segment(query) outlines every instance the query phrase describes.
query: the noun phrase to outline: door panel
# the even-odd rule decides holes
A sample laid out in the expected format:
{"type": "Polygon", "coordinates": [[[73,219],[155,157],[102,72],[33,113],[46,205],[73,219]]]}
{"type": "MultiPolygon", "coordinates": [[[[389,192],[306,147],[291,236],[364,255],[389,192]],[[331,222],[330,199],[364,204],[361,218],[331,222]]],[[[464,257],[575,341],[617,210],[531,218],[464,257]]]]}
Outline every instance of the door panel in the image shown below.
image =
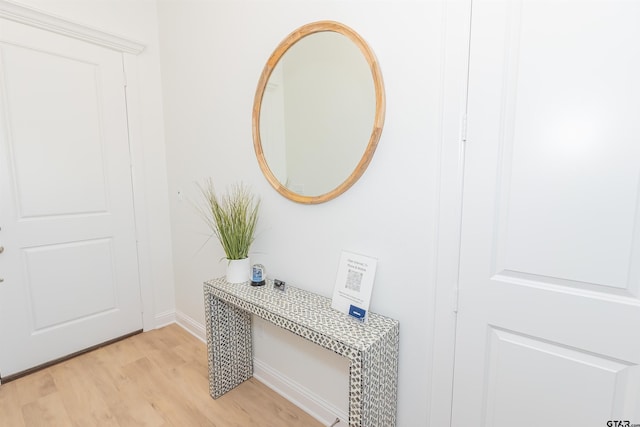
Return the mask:
{"type": "Polygon", "coordinates": [[[13,22],[0,19],[0,243],[6,249],[0,256],[0,276],[5,279],[0,285],[0,374],[6,376],[140,329],[142,325],[132,193],[122,56],[117,52],[85,42],[13,22]]]}
{"type": "Polygon", "coordinates": [[[488,345],[487,399],[487,412],[486,425],[497,426],[513,425],[514,420],[535,420],[537,426],[556,425],[598,425],[593,420],[609,420],[611,416],[610,404],[619,413],[624,412],[626,403],[623,398],[630,392],[628,378],[630,371],[629,364],[561,345],[517,334],[509,331],[491,328],[488,345]],[[570,384],[575,392],[567,393],[566,387],[558,387],[559,384],[570,384]],[[598,405],[585,405],[585,402],[602,402],[598,405]],[[514,389],[521,391],[513,394],[514,389]]]}
{"type": "Polygon", "coordinates": [[[101,91],[98,65],[50,52],[44,53],[25,46],[4,46],[3,53],[4,72],[7,85],[6,101],[10,108],[11,150],[18,196],[19,216],[24,218],[106,211],[106,184],[100,125],[100,105],[101,91]],[[44,144],[40,141],[55,139],[56,144],[44,144]],[[79,161],[69,161],[71,152],[79,161]]]}
{"type": "Polygon", "coordinates": [[[90,316],[116,309],[116,300],[117,290],[115,286],[113,266],[113,239],[98,239],[78,242],[41,246],[23,249],[24,263],[29,300],[29,308],[33,316],[33,332],[39,332],[45,329],[81,320],[90,316]],[[58,294],[65,295],[65,299],[58,304],[50,304],[58,298],[58,294]]]}
{"type": "Polygon", "coordinates": [[[640,3],[620,1],[594,2],[551,2],[527,0],[523,1],[475,1],[473,7],[469,85],[467,142],[466,146],[453,411],[452,425],[510,426],[516,423],[523,426],[604,425],[611,419],[628,419],[640,423],[640,339],[635,326],[640,324],[638,229],[640,182],[640,86],[634,84],[640,74],[640,3]]]}
{"type": "Polygon", "coordinates": [[[637,118],[640,102],[633,97],[632,82],[637,79],[638,65],[630,58],[640,37],[640,28],[637,24],[638,12],[621,7],[621,2],[598,2],[586,5],[564,3],[558,6],[543,2],[527,1],[519,5],[515,1],[507,22],[509,34],[506,43],[503,97],[504,108],[500,118],[503,156],[498,184],[501,197],[499,209],[500,226],[498,268],[595,285],[625,289],[629,287],[628,273],[634,237],[633,233],[638,203],[638,185],[640,146],[632,136],[640,133],[640,122],[637,118]]]}

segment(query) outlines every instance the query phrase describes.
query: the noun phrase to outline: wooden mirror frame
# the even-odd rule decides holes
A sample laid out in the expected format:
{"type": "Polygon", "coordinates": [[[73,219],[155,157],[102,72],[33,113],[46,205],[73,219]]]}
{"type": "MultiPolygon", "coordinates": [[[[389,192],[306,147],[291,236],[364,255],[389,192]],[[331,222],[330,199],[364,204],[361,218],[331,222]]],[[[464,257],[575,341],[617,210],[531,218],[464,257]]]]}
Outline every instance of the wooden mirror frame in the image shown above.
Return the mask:
{"type": "Polygon", "coordinates": [[[300,27],[287,36],[277,47],[268,60],[261,74],[254,99],[252,125],[254,147],[260,168],[268,181],[280,194],[292,201],[305,204],[316,204],[325,202],[335,198],[343,193],[353,185],[362,175],[370,163],[380,138],[385,119],[385,97],[383,80],[379,65],[373,52],[361,36],[349,27],[334,21],[318,21],[300,27]],[[270,77],[277,64],[290,47],[305,37],[318,32],[335,32],[343,35],[356,44],[368,63],[372,75],[375,94],[376,105],[373,126],[368,144],[359,162],[353,171],[344,182],[329,192],[316,196],[306,196],[293,192],[277,179],[269,167],[264,155],[260,133],[260,116],[263,96],[270,77]]]}

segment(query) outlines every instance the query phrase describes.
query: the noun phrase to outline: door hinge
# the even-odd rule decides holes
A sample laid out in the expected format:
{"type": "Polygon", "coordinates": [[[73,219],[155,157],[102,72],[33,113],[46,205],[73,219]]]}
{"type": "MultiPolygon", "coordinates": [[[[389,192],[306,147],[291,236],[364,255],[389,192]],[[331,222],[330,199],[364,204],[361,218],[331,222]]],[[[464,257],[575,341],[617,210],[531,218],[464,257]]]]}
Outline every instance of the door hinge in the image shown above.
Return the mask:
{"type": "Polygon", "coordinates": [[[459,295],[459,290],[457,287],[453,292],[453,301],[452,303],[453,307],[453,311],[454,313],[458,313],[459,295]]]}
{"type": "Polygon", "coordinates": [[[461,132],[460,137],[462,142],[465,143],[467,142],[467,116],[465,113],[462,117],[461,122],[461,132]]]}

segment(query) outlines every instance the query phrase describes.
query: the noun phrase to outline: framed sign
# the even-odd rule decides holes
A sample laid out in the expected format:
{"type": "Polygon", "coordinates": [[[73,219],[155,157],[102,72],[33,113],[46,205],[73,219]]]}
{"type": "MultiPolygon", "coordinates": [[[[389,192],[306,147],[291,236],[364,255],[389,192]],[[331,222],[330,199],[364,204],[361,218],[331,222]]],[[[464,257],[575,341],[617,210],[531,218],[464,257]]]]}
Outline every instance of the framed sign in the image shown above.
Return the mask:
{"type": "Polygon", "coordinates": [[[377,259],[347,251],[342,251],[338,268],[332,301],[332,308],[350,315],[365,322],[369,308],[377,264],[377,259]]]}

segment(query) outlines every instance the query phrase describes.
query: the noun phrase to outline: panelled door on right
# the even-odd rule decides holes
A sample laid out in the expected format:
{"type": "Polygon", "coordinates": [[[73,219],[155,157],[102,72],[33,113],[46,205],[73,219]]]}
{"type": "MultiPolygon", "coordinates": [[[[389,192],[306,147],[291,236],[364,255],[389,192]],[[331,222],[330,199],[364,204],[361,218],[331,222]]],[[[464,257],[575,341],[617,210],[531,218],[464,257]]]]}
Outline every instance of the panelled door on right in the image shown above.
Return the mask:
{"type": "Polygon", "coordinates": [[[640,1],[599,1],[473,0],[472,12],[467,137],[465,160],[459,296],[452,425],[456,427],[511,427],[640,425],[640,1]]]}

